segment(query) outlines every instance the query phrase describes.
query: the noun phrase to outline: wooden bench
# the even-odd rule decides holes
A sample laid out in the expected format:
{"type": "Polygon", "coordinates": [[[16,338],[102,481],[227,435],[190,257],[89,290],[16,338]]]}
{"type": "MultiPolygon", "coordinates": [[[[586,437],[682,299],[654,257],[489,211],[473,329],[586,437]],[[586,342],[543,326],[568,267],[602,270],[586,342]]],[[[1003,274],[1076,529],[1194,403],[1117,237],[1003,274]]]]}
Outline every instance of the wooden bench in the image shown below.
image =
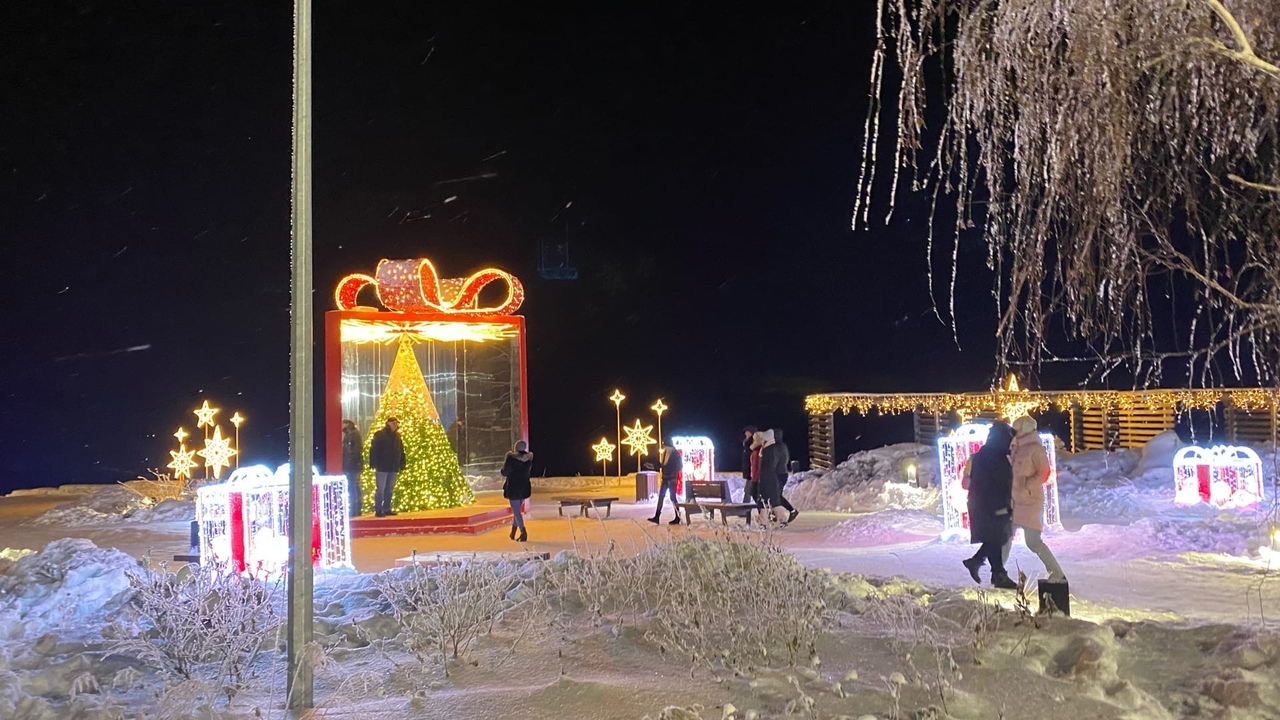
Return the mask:
{"type": "Polygon", "coordinates": [[[602,506],[606,508],[606,518],[610,517],[612,502],[620,500],[616,497],[565,496],[552,498],[560,503],[558,511],[561,516],[565,507],[578,506],[580,509],[580,516],[587,516],[589,508],[598,508],[602,506]]]}
{"type": "MultiPolygon", "coordinates": [[[[677,507],[685,511],[685,522],[689,522],[690,514],[703,512],[703,507],[713,503],[718,507],[730,502],[727,485],[724,481],[714,481],[710,482],[692,482],[688,484],[689,495],[686,501],[676,503],[677,507]]],[[[710,518],[714,519],[714,511],[709,514],[710,518]]]]}
{"type": "Polygon", "coordinates": [[[746,523],[750,525],[752,514],[758,507],[753,503],[745,503],[725,502],[717,500],[704,500],[691,503],[682,503],[681,506],[690,505],[701,511],[708,512],[708,520],[713,521],[715,517],[715,513],[718,509],[721,515],[722,523],[726,525],[729,517],[742,517],[746,523]]]}

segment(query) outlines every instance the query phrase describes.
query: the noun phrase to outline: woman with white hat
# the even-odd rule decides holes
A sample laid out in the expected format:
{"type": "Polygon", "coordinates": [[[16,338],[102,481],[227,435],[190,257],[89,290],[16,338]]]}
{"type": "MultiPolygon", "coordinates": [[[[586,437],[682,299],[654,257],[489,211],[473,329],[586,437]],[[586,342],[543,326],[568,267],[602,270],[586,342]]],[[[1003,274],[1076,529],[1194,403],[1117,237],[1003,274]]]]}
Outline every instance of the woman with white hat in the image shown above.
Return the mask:
{"type": "MultiPolygon", "coordinates": [[[[1012,496],[1013,513],[1012,518],[1013,525],[1022,528],[1027,547],[1033,551],[1045,565],[1049,582],[1054,583],[1066,582],[1066,578],[1059,564],[1042,537],[1042,521],[1045,499],[1044,484],[1048,479],[1050,471],[1048,456],[1037,433],[1037,422],[1029,416],[1023,416],[1014,421],[1012,425],[1016,434],[1010,448],[1010,459],[1013,471],[1012,496]]],[[[1006,561],[1012,544],[1012,538],[1003,547],[1003,554],[1006,561]]]]}

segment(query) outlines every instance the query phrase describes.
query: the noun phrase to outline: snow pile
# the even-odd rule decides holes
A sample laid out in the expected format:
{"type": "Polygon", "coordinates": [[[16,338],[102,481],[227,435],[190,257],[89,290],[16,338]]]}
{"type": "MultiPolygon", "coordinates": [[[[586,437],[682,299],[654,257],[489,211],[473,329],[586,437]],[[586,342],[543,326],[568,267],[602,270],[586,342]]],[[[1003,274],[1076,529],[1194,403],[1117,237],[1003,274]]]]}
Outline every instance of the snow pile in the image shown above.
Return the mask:
{"type": "Polygon", "coordinates": [[[798,509],[807,510],[845,512],[869,512],[884,509],[911,509],[939,512],[938,474],[936,454],[931,446],[912,443],[903,443],[857,453],[830,471],[813,470],[793,476],[786,487],[785,495],[798,509]],[[917,467],[917,483],[906,483],[906,467],[912,463],[917,467]]]}
{"type": "Polygon", "coordinates": [[[75,502],[57,506],[28,521],[31,525],[53,525],[65,527],[78,527],[111,524],[139,524],[165,522],[188,521],[195,519],[195,505],[193,501],[165,500],[155,505],[121,485],[99,487],[75,502]]]}
{"type": "Polygon", "coordinates": [[[22,497],[42,497],[89,494],[102,488],[102,485],[82,484],[70,484],[54,487],[47,487],[20,489],[15,490],[3,497],[15,498],[22,497]]]}
{"type": "Polygon", "coordinates": [[[918,541],[925,538],[935,538],[942,532],[942,523],[938,514],[919,510],[902,510],[892,509],[853,517],[825,530],[826,537],[846,545],[860,547],[892,544],[902,542],[918,541]]]}
{"type": "Polygon", "coordinates": [[[87,539],[60,539],[50,543],[41,551],[25,555],[1,571],[0,578],[0,626],[8,639],[16,639],[74,620],[95,617],[118,610],[128,598],[129,582],[125,571],[137,568],[137,561],[125,554],[112,549],[101,549],[87,539]]]}

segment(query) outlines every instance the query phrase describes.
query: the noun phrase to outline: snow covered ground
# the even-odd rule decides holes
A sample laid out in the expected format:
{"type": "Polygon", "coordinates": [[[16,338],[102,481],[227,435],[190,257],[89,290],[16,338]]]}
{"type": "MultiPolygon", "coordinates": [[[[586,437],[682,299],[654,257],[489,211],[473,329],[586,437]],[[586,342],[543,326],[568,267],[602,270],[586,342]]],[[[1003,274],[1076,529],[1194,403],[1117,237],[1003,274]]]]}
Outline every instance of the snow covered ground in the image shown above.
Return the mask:
{"type": "MultiPolygon", "coordinates": [[[[1265,547],[1266,518],[1259,512],[1226,513],[1174,507],[1168,438],[1144,450],[1061,456],[1059,482],[1066,530],[1045,535],[1071,579],[1073,617],[1032,618],[1019,612],[1015,593],[976,587],[958,562],[973,550],[963,541],[941,542],[932,449],[900,444],[859,454],[834,471],[793,476],[786,492],[803,514],[785,530],[761,531],[696,521],[689,527],[651,526],[652,502],[629,503],[630,483],[606,485],[601,478],[545,479],[536,489],[527,545],[512,543],[502,529],[474,536],[372,538],[355,541],[357,573],[317,578],[317,717],[740,718],[806,717],[939,718],[1280,718],[1280,581],[1272,567],[1280,557],[1265,547]],[[478,623],[460,657],[446,661],[431,645],[432,614],[405,610],[430,606],[478,623]],[[551,496],[571,489],[623,497],[609,521],[558,516],[551,496]],[[412,551],[507,553],[507,560],[421,570],[389,567],[412,551]],[[915,463],[919,483],[906,483],[906,463],[915,463]]],[[[145,585],[137,558],[186,551],[188,507],[133,507],[112,489],[0,497],[0,589],[0,718],[281,717],[283,670],[277,631],[266,628],[263,646],[229,700],[215,674],[234,653],[220,649],[177,673],[170,660],[139,651],[168,639],[135,611],[145,585]]],[[[1033,579],[1044,572],[1033,554],[1017,544],[1009,563],[1033,579]]],[[[174,577],[162,587],[191,592],[195,582],[174,577]]],[[[204,606],[215,630],[225,616],[212,604],[204,606]]],[[[1269,482],[1274,454],[1263,454],[1269,482]]]]}

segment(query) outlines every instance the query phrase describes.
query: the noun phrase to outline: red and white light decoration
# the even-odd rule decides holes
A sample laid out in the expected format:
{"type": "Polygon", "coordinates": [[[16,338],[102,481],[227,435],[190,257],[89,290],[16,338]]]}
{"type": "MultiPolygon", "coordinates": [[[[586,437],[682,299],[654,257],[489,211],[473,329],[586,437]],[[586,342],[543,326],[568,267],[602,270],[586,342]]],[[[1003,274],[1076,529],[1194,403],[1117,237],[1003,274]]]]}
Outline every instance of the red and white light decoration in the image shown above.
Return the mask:
{"type": "Polygon", "coordinates": [[[1262,484],[1263,478],[1260,458],[1251,448],[1237,446],[1216,446],[1209,449],[1191,446],[1180,450],[1174,455],[1173,464],[1175,480],[1175,504],[1189,506],[1204,502],[1219,508],[1245,508],[1256,504],[1262,499],[1263,489],[1262,484]]]}
{"type": "MultiPolygon", "coordinates": [[[[971,456],[985,444],[990,426],[985,424],[970,423],[960,426],[949,436],[938,439],[939,465],[944,525],[941,537],[945,539],[962,535],[968,531],[970,524],[967,508],[968,491],[962,486],[965,465],[971,456]]],[[[1039,433],[1039,437],[1048,455],[1050,473],[1044,484],[1045,501],[1042,521],[1045,528],[1061,529],[1057,486],[1056,459],[1054,436],[1050,433],[1039,433]]]]}
{"type": "Polygon", "coordinates": [[[680,453],[682,461],[682,471],[678,480],[676,489],[679,496],[683,496],[686,482],[709,482],[715,480],[714,463],[714,447],[710,438],[699,436],[677,436],[671,438],[674,449],[680,453]]]}
{"type": "MultiPolygon", "coordinates": [[[[256,465],[236,469],[225,483],[200,488],[197,492],[196,516],[199,527],[201,564],[220,563],[237,572],[263,578],[273,577],[286,571],[288,560],[289,465],[280,466],[274,473],[264,466],[256,465]]],[[[316,569],[352,569],[347,484],[344,476],[323,476],[316,472],[313,476],[312,499],[312,563],[316,569]]]]}

